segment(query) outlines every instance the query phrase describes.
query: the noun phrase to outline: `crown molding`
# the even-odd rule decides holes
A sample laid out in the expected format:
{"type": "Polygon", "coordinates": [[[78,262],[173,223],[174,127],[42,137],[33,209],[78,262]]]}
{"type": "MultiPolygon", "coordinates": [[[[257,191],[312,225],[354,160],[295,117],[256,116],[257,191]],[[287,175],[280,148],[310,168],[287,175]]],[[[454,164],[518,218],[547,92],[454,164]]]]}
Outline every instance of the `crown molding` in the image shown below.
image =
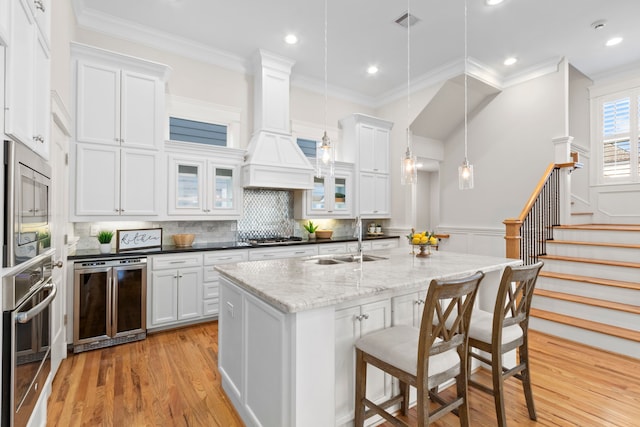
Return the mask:
{"type": "Polygon", "coordinates": [[[128,21],[114,18],[105,14],[89,10],[83,7],[84,0],[74,0],[74,8],[78,25],[81,28],[102,33],[120,39],[131,41],[157,49],[221,67],[246,74],[252,74],[251,61],[225,51],[211,48],[203,44],[184,38],[174,36],[128,21]]]}
{"type": "MultiPolygon", "coordinates": [[[[89,10],[84,5],[84,0],[71,0],[78,25],[81,28],[102,33],[113,37],[138,43],[157,49],[248,75],[254,74],[252,58],[245,58],[219,49],[215,49],[188,39],[175,36],[124,20],[114,18],[105,14],[89,10]]],[[[443,65],[426,74],[419,76],[410,83],[412,92],[418,91],[450,79],[465,72],[482,81],[501,90],[556,71],[562,58],[553,58],[511,75],[503,76],[491,68],[470,57],[468,57],[466,71],[463,58],[443,65]]],[[[370,96],[345,88],[334,86],[327,87],[327,91],[331,96],[372,108],[379,108],[406,96],[406,86],[402,85],[375,97],[370,96]]],[[[303,76],[291,75],[291,85],[324,95],[324,82],[303,76]]],[[[628,74],[635,67],[636,71],[639,63],[617,71],[621,74],[628,74]]],[[[605,77],[611,77],[610,72],[605,77]]]]}
{"type": "Polygon", "coordinates": [[[506,88],[520,84],[530,80],[544,76],[558,71],[560,63],[564,59],[561,57],[556,57],[549,60],[536,64],[517,73],[511,75],[507,78],[503,79],[503,88],[506,88]]]}

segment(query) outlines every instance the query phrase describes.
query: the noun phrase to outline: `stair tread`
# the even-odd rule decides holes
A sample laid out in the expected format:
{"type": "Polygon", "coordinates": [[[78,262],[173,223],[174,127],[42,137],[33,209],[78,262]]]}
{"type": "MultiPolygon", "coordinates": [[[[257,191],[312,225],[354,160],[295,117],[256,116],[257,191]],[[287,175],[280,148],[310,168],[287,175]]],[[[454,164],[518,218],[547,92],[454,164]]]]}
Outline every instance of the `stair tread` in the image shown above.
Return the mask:
{"type": "Polygon", "coordinates": [[[593,277],[562,273],[551,272],[543,270],[539,272],[540,277],[556,278],[558,279],[576,281],[599,285],[609,286],[623,288],[636,290],[640,290],[640,283],[593,277]]]}
{"type": "Polygon", "coordinates": [[[579,229],[596,230],[619,231],[640,231],[640,224],[575,224],[571,225],[564,225],[554,226],[554,228],[559,229],[579,229]]]}
{"type": "Polygon", "coordinates": [[[534,295],[536,295],[572,302],[603,308],[640,315],[640,306],[636,305],[627,304],[587,297],[555,291],[543,289],[535,289],[534,295]]]}
{"type": "Polygon", "coordinates": [[[530,316],[551,321],[568,325],[620,338],[640,342],[640,331],[632,330],[600,323],[588,320],[560,314],[538,309],[532,308],[530,310],[530,316]]]}
{"type": "Polygon", "coordinates": [[[551,255],[541,255],[538,257],[542,259],[555,260],[577,262],[594,264],[605,265],[609,265],[621,267],[640,268],[640,263],[635,262],[619,261],[606,260],[587,258],[571,257],[567,256],[551,255]]]}
{"type": "Polygon", "coordinates": [[[547,240],[546,243],[549,244],[559,244],[591,246],[599,246],[621,248],[640,249],[640,244],[619,243],[603,242],[580,241],[570,240],[547,240]]]}

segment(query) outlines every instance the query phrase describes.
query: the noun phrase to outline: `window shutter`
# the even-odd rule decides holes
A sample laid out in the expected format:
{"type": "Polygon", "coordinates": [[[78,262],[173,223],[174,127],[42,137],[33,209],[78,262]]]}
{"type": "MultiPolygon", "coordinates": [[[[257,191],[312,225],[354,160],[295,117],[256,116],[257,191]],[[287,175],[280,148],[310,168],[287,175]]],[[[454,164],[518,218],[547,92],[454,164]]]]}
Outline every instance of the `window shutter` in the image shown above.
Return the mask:
{"type": "Polygon", "coordinates": [[[227,126],[216,124],[183,119],[175,117],[170,117],[170,139],[176,141],[180,141],[197,143],[209,145],[223,146],[227,146],[227,126]]]}

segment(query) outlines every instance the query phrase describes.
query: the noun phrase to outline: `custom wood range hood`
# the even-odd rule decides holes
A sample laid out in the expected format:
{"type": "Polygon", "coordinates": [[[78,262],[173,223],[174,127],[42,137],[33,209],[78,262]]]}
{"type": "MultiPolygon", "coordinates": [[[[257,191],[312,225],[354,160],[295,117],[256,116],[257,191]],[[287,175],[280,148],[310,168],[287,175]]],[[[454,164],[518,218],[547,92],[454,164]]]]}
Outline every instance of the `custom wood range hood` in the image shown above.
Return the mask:
{"type": "Polygon", "coordinates": [[[313,188],[314,168],[297,145],[290,128],[290,101],[289,97],[291,69],[295,61],[259,49],[255,57],[254,114],[254,133],[248,145],[245,163],[242,168],[243,184],[245,188],[308,189],[313,188]]]}

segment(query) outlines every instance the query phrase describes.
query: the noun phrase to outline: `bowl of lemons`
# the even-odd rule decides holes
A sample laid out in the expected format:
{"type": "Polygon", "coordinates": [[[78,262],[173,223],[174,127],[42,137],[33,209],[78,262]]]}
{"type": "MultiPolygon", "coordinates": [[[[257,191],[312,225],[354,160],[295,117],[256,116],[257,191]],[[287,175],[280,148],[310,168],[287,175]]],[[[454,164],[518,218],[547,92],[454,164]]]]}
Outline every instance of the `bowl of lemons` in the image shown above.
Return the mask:
{"type": "Polygon", "coordinates": [[[427,231],[420,232],[416,232],[413,228],[412,231],[407,237],[411,245],[419,247],[419,252],[415,257],[427,257],[431,255],[431,246],[438,246],[438,239],[433,232],[427,231]]]}

